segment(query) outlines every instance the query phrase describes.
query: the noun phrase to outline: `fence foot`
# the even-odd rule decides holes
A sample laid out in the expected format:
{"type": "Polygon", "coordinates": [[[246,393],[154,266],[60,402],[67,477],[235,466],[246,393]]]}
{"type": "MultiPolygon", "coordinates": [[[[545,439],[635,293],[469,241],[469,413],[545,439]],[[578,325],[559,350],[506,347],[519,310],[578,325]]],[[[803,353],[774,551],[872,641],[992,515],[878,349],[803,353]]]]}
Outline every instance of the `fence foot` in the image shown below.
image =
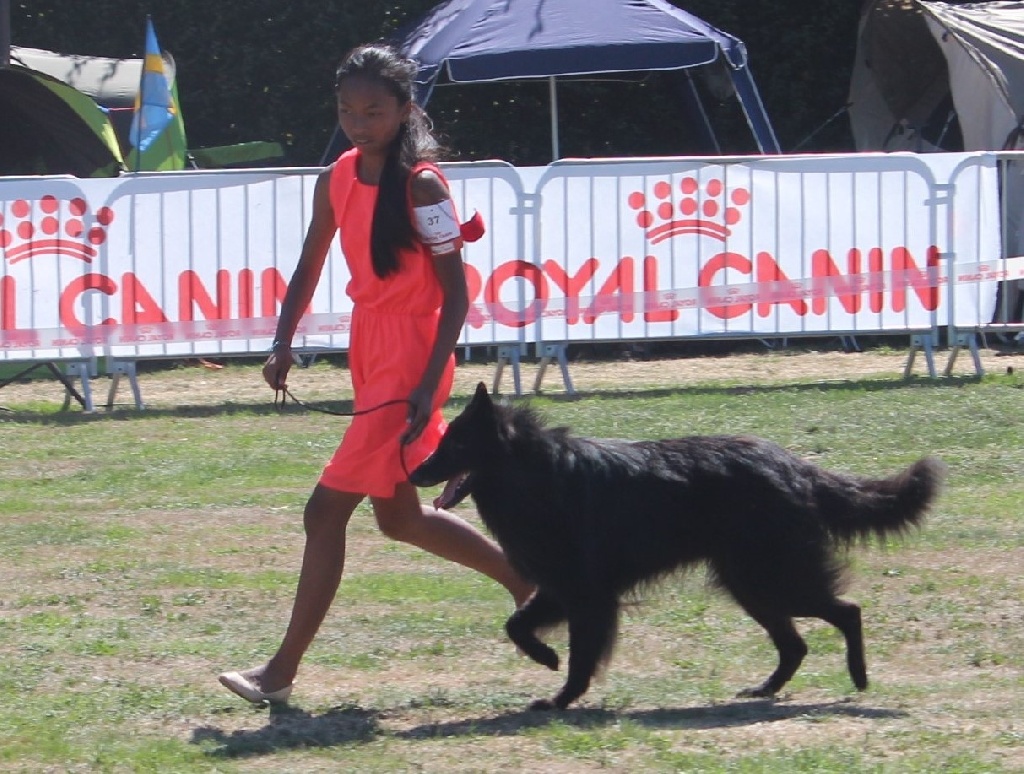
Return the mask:
{"type": "Polygon", "coordinates": [[[63,410],[67,410],[73,398],[82,405],[83,411],[88,412],[94,411],[94,406],[90,378],[94,374],[95,362],[87,360],[66,363],[64,375],[53,364],[49,365],[54,374],[62,381],[65,387],[63,410]],[[81,384],[81,394],[75,389],[74,382],[77,378],[81,384]]]}
{"type": "Polygon", "coordinates": [[[520,347],[519,343],[511,345],[499,345],[497,351],[497,364],[492,387],[492,394],[498,395],[505,365],[510,365],[513,377],[514,393],[517,397],[521,396],[520,347]]]}
{"type": "Polygon", "coordinates": [[[137,378],[136,365],[135,361],[126,361],[110,360],[106,371],[112,376],[111,384],[108,393],[106,405],[107,409],[113,409],[114,402],[122,377],[127,377],[132,391],[136,409],[141,410],[145,408],[142,398],[137,378]]]}
{"type": "Polygon", "coordinates": [[[912,375],[913,367],[918,350],[922,351],[924,355],[929,377],[936,378],[937,374],[934,361],[934,339],[931,333],[926,334],[916,334],[911,336],[910,349],[904,371],[904,378],[908,378],[912,375]]]}
{"type": "Polygon", "coordinates": [[[969,333],[957,333],[952,337],[951,344],[951,351],[944,370],[944,375],[948,377],[952,374],[952,370],[960,350],[964,347],[967,347],[971,355],[976,375],[980,377],[984,375],[984,369],[981,360],[977,342],[977,335],[973,332],[969,333]]]}
{"type": "Polygon", "coordinates": [[[558,362],[562,375],[564,386],[568,395],[575,395],[576,393],[569,371],[566,352],[567,344],[563,342],[558,344],[546,344],[541,347],[541,359],[534,384],[534,392],[540,393],[545,371],[553,359],[558,362]]]}

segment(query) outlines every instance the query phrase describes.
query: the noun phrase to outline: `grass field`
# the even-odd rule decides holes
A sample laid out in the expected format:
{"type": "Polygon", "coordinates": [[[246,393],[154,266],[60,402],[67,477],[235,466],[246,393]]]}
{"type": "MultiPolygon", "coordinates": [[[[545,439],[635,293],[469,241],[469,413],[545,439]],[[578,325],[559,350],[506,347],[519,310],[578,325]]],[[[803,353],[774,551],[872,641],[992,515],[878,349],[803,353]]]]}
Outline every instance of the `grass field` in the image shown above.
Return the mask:
{"type": "MultiPolygon", "coordinates": [[[[770,438],[824,466],[865,474],[887,474],[930,452],[949,464],[948,486],[924,529],[903,541],[856,550],[849,596],[863,606],[871,687],[860,694],[849,683],[840,635],[819,622],[800,622],[812,651],[785,693],[773,701],[737,700],[734,693],[765,678],[776,658],[762,631],[726,600],[705,590],[699,573],[667,583],[627,615],[612,667],[575,708],[560,714],[526,713],[529,699],[553,694],[563,679],[517,655],[501,631],[512,603],[493,582],[376,534],[369,511],[361,508],[351,524],[349,559],[338,600],[301,670],[289,708],[251,708],[217,685],[217,672],[254,665],[274,650],[287,619],[302,547],[301,508],[321,465],[333,449],[347,421],[292,408],[275,413],[255,365],[153,370],[140,377],[147,411],[61,412],[59,385],[49,379],[9,386],[0,395],[0,587],[0,771],[395,771],[994,772],[1024,769],[1024,353],[993,361],[986,378],[902,379],[903,354],[765,353],[761,355],[573,365],[579,399],[566,398],[555,380],[534,404],[550,421],[589,435],[646,438],[696,433],[752,433],[770,438]]],[[[292,375],[292,389],[306,401],[347,397],[347,373],[323,361],[292,375]]],[[[490,366],[461,366],[450,414],[456,413],[490,366]]],[[[564,633],[551,639],[564,655],[564,633]]],[[[458,512],[478,524],[471,506],[458,512]]]]}

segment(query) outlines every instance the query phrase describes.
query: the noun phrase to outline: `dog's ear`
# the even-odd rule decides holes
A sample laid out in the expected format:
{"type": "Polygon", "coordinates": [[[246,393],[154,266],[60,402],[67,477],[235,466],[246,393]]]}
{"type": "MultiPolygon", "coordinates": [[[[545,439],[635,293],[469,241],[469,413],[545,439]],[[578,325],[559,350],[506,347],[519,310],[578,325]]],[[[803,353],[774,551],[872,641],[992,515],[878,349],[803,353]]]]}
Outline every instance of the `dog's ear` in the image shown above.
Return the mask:
{"type": "Polygon", "coordinates": [[[473,410],[474,412],[483,411],[490,411],[493,407],[493,403],[485,383],[481,381],[477,386],[472,399],[468,405],[467,410],[473,410]]]}
{"type": "Polygon", "coordinates": [[[473,397],[465,409],[465,413],[476,417],[481,416],[493,416],[494,412],[494,404],[491,398],[486,385],[484,382],[479,382],[475,391],[473,397]]]}

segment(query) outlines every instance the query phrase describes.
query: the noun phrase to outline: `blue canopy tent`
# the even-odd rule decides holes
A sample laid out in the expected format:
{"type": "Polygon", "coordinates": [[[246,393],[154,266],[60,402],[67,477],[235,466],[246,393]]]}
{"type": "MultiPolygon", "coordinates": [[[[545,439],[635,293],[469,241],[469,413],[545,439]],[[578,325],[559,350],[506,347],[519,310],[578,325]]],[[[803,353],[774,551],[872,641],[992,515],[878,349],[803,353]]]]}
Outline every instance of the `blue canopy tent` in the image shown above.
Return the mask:
{"type": "MultiPolygon", "coordinates": [[[[761,153],[780,153],[779,145],[748,66],[744,43],[663,0],[446,0],[432,9],[422,20],[398,33],[395,41],[404,54],[420,63],[417,101],[424,106],[438,81],[460,83],[541,78],[548,79],[551,102],[552,157],[559,158],[556,78],[719,66],[725,70],[761,153]]],[[[693,78],[687,77],[687,97],[708,124],[693,78]]]]}

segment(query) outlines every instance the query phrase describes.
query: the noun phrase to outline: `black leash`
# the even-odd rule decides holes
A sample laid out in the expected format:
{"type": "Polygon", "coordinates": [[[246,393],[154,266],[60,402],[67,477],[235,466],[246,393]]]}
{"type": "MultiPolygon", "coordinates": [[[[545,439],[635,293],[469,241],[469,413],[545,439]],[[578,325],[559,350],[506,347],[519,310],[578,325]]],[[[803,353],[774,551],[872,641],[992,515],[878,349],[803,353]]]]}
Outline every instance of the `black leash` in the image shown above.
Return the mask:
{"type": "MultiPolygon", "coordinates": [[[[274,406],[275,410],[282,411],[285,407],[286,403],[289,399],[297,405],[308,410],[339,417],[354,417],[368,414],[389,406],[402,404],[413,405],[409,399],[392,399],[363,410],[345,412],[332,410],[311,404],[297,398],[286,386],[282,387],[275,389],[274,406]]],[[[400,462],[407,481],[410,475],[405,459],[405,450],[406,444],[400,444],[400,462]]]]}

